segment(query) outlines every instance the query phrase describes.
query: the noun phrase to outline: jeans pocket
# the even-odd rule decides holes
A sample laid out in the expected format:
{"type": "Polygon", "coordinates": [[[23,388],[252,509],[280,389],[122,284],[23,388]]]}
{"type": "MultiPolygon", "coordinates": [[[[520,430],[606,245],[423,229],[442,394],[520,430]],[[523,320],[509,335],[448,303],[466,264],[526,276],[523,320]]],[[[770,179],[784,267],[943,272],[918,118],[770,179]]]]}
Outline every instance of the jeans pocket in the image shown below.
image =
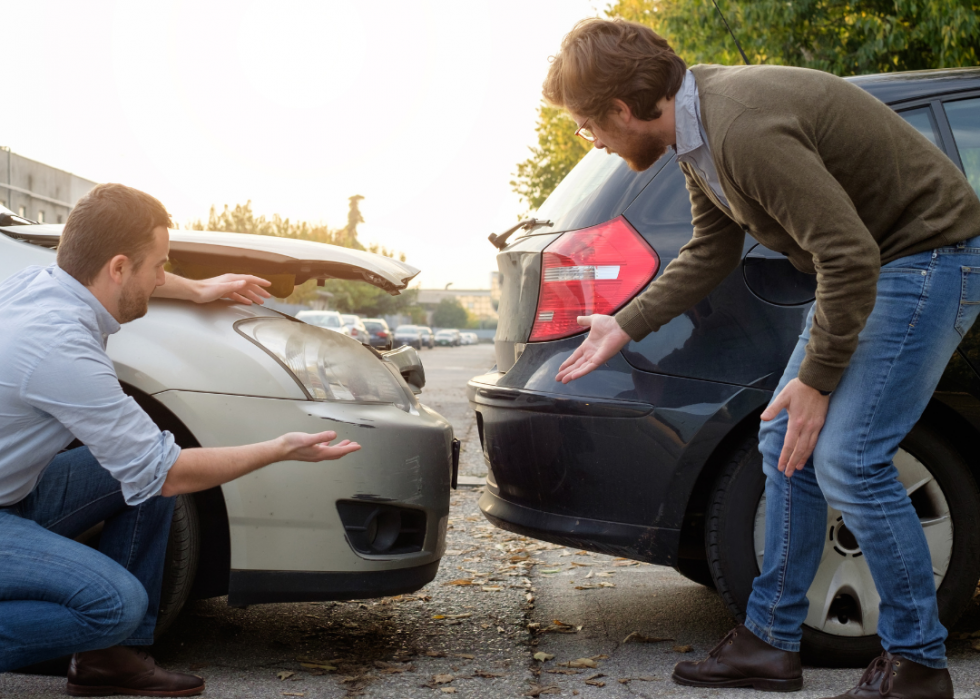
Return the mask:
{"type": "Polygon", "coordinates": [[[961,294],[956,318],[955,329],[962,338],[967,334],[980,312],[980,268],[966,267],[961,267],[961,294]]]}

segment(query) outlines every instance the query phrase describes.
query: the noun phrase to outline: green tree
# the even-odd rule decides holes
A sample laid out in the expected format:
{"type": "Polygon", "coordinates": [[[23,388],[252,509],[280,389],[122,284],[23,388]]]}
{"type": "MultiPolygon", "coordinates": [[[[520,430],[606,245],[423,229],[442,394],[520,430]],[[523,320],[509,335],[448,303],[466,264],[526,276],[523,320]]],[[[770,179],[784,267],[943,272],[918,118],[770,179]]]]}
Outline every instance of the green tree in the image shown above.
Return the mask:
{"type": "MultiPolygon", "coordinates": [[[[768,0],[719,0],[719,5],[751,62],[814,68],[842,76],[873,73],[976,65],[980,56],[980,2],[974,0],[768,0]]],[[[607,15],[645,23],[664,36],[688,63],[741,63],[741,58],[711,0],[618,0],[607,8],[607,15]]]]}
{"type": "MultiPolygon", "coordinates": [[[[751,62],[814,68],[842,76],[896,71],[968,66],[980,64],[980,0],[719,0],[719,5],[751,62]]],[[[680,56],[690,64],[702,63],[739,64],[743,60],[711,0],[615,0],[606,9],[605,14],[649,25],[668,40],[680,56]]],[[[531,147],[532,157],[519,164],[512,187],[534,210],[540,206],[558,183],[588,150],[588,143],[573,137],[574,123],[560,110],[542,105],[537,123],[538,147],[531,147]]]]}
{"type": "Polygon", "coordinates": [[[439,303],[434,311],[432,321],[434,326],[440,328],[465,328],[468,321],[468,314],[466,310],[456,298],[443,298],[439,303]]]}

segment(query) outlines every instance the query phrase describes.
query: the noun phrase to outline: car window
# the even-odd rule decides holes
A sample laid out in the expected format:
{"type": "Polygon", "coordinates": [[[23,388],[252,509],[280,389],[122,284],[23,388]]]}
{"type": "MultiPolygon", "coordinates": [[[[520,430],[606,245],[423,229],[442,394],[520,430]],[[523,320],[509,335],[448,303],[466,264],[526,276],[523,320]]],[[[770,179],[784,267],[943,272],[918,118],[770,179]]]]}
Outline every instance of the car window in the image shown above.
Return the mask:
{"type": "Polygon", "coordinates": [[[367,329],[372,332],[376,332],[384,330],[384,326],[380,323],[374,322],[365,322],[364,324],[367,329]]]}
{"type": "Polygon", "coordinates": [[[935,145],[939,147],[939,139],[937,130],[931,107],[926,106],[920,108],[899,112],[899,115],[908,122],[935,145]]]}
{"type": "Polygon", "coordinates": [[[339,328],[341,324],[339,316],[334,314],[314,313],[301,313],[297,315],[297,319],[305,322],[309,324],[327,328],[339,328]]]}
{"type": "Polygon", "coordinates": [[[973,189],[980,195],[980,97],[952,102],[947,102],[944,106],[965,173],[973,189]]]}
{"type": "Polygon", "coordinates": [[[534,216],[552,221],[554,230],[574,230],[589,227],[612,219],[621,214],[659,171],[670,156],[665,156],[647,170],[638,173],[631,170],[623,159],[616,155],[610,155],[604,150],[592,149],[559,184],[534,216]]]}
{"type": "Polygon", "coordinates": [[[416,326],[408,325],[403,325],[396,328],[396,333],[402,333],[417,332],[419,331],[416,326]]]}

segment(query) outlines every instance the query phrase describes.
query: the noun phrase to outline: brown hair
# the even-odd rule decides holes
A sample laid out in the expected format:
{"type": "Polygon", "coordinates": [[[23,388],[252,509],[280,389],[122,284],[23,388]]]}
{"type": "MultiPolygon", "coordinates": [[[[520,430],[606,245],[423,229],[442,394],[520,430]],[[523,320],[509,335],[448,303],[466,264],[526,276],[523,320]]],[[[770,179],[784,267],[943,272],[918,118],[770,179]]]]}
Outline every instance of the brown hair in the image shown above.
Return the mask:
{"type": "Polygon", "coordinates": [[[153,230],[159,226],[169,228],[172,224],[170,215],[157,199],[141,191],[119,184],[99,184],[79,200],[71,212],[63,229],[57,253],[57,265],[84,285],[90,284],[105,264],[115,255],[124,255],[132,259],[137,267],[142,263],[148,250],[154,242],[153,230]]]}
{"type": "Polygon", "coordinates": [[[559,55],[553,57],[543,88],[544,97],[550,103],[601,123],[610,108],[613,99],[620,99],[629,106],[634,116],[642,120],[651,120],[661,117],[656,105],[663,97],[672,98],[680,88],[687,66],[663,38],[644,25],[619,19],[607,20],[593,18],[580,21],[564,38],[559,55]]]}

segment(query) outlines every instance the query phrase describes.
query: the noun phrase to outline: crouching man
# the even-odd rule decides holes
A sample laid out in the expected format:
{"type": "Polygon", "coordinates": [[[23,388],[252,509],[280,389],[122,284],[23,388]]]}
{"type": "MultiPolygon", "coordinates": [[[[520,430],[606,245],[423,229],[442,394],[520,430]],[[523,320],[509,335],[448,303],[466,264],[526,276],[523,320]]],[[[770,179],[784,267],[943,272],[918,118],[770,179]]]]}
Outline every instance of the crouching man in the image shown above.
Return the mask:
{"type": "Polygon", "coordinates": [[[175,495],[209,489],[280,460],[315,462],[339,458],[361,447],[346,440],[332,446],[336,433],[289,433],[271,441],[237,447],[180,449],[121,388],[105,347],[108,336],[146,313],[150,295],[206,302],[226,297],[244,303],[263,302],[267,281],[238,274],[194,282],[165,273],[171,218],[161,203],[145,193],[115,183],[97,186],[77,204],[65,224],[55,266],[29,268],[0,284],[0,513],[0,672],[72,653],[67,689],[74,696],[112,695],[191,696],[205,690],[202,678],[163,670],[139,647],[152,644],[159,603],[165,554],[175,495]],[[99,552],[72,540],[76,536],[104,520],[99,552]],[[85,446],[61,452],[76,436],[85,446]]]}

